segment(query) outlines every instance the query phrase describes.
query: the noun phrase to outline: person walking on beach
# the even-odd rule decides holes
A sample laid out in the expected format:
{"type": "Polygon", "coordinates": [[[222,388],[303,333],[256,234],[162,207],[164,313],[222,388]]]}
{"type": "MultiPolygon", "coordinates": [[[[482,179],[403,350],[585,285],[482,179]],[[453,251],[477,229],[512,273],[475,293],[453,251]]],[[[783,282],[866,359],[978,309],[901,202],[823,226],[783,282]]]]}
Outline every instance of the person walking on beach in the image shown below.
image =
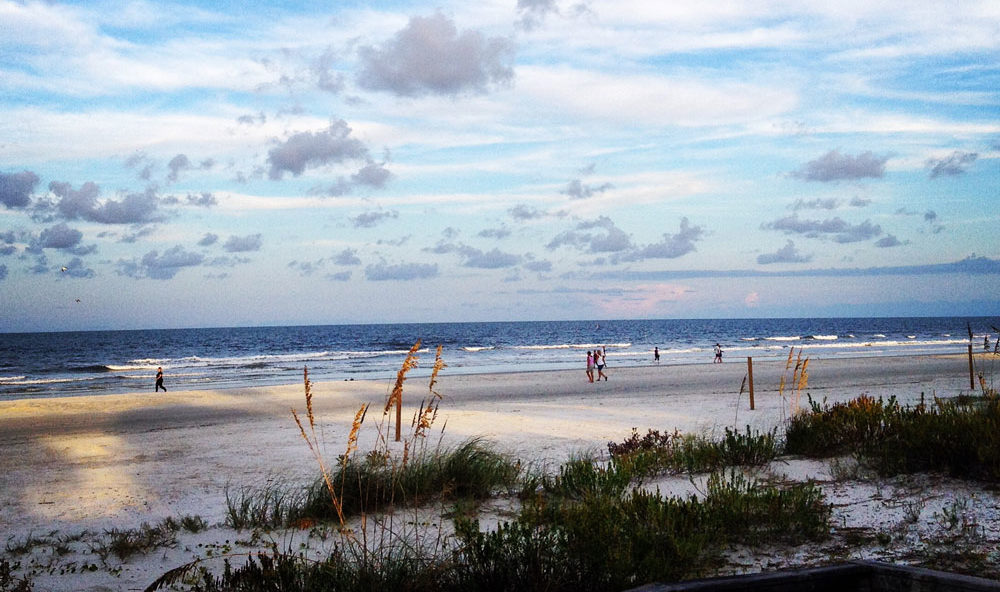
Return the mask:
{"type": "Polygon", "coordinates": [[[586,374],[589,380],[592,384],[594,381],[594,372],[593,374],[594,366],[594,357],[593,352],[588,350],[587,355],[587,365],[586,374]]]}
{"type": "Polygon", "coordinates": [[[720,344],[716,343],[714,347],[715,354],[715,358],[713,363],[722,363],[722,354],[723,352],[720,344]]]}
{"type": "Polygon", "coordinates": [[[658,347],[654,347],[654,363],[659,364],[660,360],[660,356],[659,352],[658,347]]]}
{"type": "Polygon", "coordinates": [[[607,381],[607,376],[602,372],[606,364],[606,349],[602,348],[602,351],[595,350],[594,354],[595,358],[595,364],[598,371],[597,380],[600,381],[602,377],[607,381]]]}
{"type": "Polygon", "coordinates": [[[158,367],[156,376],[155,385],[155,391],[158,392],[161,388],[165,393],[167,390],[163,384],[163,374],[162,367],[158,367]]]}

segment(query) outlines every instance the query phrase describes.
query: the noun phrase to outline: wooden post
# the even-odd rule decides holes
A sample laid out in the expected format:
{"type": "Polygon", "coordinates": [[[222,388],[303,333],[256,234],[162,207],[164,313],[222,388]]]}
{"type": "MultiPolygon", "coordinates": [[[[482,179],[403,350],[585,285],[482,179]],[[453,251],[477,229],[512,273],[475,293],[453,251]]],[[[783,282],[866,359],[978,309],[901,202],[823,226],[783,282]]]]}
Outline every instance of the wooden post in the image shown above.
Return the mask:
{"type": "Polygon", "coordinates": [[[973,355],[973,347],[971,343],[968,346],[969,374],[970,376],[970,390],[975,390],[974,372],[973,355]]]}
{"type": "Polygon", "coordinates": [[[398,398],[397,396],[396,406],[396,410],[395,441],[397,442],[401,441],[401,404],[402,392],[398,398]]]}
{"type": "Polygon", "coordinates": [[[747,357],[748,371],[749,391],[750,411],[755,409],[754,393],[753,373],[752,357],[747,357]]]}

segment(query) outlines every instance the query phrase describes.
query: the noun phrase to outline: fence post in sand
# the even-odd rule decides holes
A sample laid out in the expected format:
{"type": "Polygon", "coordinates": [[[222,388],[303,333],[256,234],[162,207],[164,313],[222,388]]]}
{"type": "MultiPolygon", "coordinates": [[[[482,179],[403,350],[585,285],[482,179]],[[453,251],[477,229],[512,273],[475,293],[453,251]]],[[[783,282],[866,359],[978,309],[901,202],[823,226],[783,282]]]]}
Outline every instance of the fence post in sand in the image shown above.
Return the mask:
{"type": "Polygon", "coordinates": [[[400,443],[401,439],[401,404],[402,392],[398,398],[397,396],[396,405],[396,411],[395,434],[395,441],[400,443]]]}
{"type": "Polygon", "coordinates": [[[753,376],[753,370],[752,357],[748,356],[747,360],[748,370],[749,393],[750,411],[755,409],[754,393],[753,376]]]}
{"type": "Polygon", "coordinates": [[[973,347],[971,343],[968,346],[969,374],[970,378],[970,390],[975,390],[974,372],[973,355],[973,347]]]}

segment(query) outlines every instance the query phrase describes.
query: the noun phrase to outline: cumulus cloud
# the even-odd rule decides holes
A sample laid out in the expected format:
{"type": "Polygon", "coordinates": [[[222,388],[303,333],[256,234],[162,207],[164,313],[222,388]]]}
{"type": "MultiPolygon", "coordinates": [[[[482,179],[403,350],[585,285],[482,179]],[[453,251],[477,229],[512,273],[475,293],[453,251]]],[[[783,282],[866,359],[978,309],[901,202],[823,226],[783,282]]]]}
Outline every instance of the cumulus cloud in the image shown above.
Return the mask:
{"type": "Polygon", "coordinates": [[[316,78],[317,87],[324,91],[336,94],[342,92],[345,86],[345,82],[343,74],[334,70],[337,60],[337,54],[331,47],[330,47],[313,62],[311,69],[313,74],[316,78]]]}
{"type": "Polygon", "coordinates": [[[369,162],[350,177],[354,184],[368,186],[376,188],[383,188],[392,176],[391,172],[385,167],[384,163],[369,162]]]}
{"type": "Polygon", "coordinates": [[[200,194],[188,194],[186,198],[189,205],[201,207],[209,207],[217,205],[217,200],[213,194],[208,192],[203,192],[200,194]]]}
{"type": "Polygon", "coordinates": [[[56,205],[57,212],[65,218],[71,220],[80,219],[105,224],[139,224],[160,221],[164,217],[158,213],[159,199],[152,188],[142,193],[130,193],[118,200],[107,199],[102,202],[97,201],[101,190],[94,182],[86,182],[77,189],[73,189],[69,183],[52,181],[48,188],[60,199],[56,205]]]}
{"type": "Polygon", "coordinates": [[[62,249],[66,250],[74,248],[81,242],[83,235],[81,231],[68,227],[64,222],[53,227],[42,230],[38,240],[38,247],[43,248],[62,249]]]}
{"type": "Polygon", "coordinates": [[[365,277],[370,281],[413,280],[430,278],[438,276],[438,266],[434,264],[411,263],[393,264],[383,262],[370,265],[365,268],[365,277]]]}
{"type": "Polygon", "coordinates": [[[858,242],[871,239],[881,235],[882,231],[880,225],[874,224],[868,219],[863,222],[855,225],[849,225],[841,232],[834,235],[833,240],[839,243],[847,243],[858,242]]]}
{"type": "Polygon", "coordinates": [[[316,261],[305,261],[301,262],[297,261],[293,261],[288,264],[289,268],[298,270],[302,276],[310,276],[325,266],[325,259],[320,259],[316,261]]]}
{"type": "Polygon", "coordinates": [[[34,173],[26,170],[18,173],[6,174],[0,173],[0,201],[6,208],[23,208],[29,205],[31,201],[31,195],[41,179],[34,173]]]}
{"type": "Polygon", "coordinates": [[[529,271],[540,273],[544,273],[551,272],[553,266],[550,260],[536,260],[532,259],[527,261],[522,266],[529,271]]]}
{"type": "Polygon", "coordinates": [[[149,181],[152,176],[153,166],[148,157],[144,152],[138,151],[124,160],[124,167],[131,169],[138,169],[138,178],[145,181],[149,181]]]}
{"type": "Polygon", "coordinates": [[[778,263],[802,263],[810,261],[812,257],[801,254],[795,246],[792,240],[788,240],[785,246],[772,253],[761,254],[757,258],[758,263],[764,265],[778,263]]]}
{"type": "Polygon", "coordinates": [[[696,250],[695,243],[704,235],[704,230],[699,226],[691,226],[688,219],[684,217],[680,222],[679,232],[672,234],[664,234],[662,241],[648,245],[615,258],[615,262],[622,261],[635,261],[653,258],[677,258],[696,250]]]}
{"type": "Polygon", "coordinates": [[[362,213],[350,219],[355,228],[371,228],[384,221],[398,218],[399,214],[397,211],[374,211],[362,213]]]}
{"type": "Polygon", "coordinates": [[[465,248],[461,252],[464,258],[463,266],[472,268],[491,269],[495,269],[512,267],[520,263],[521,259],[520,255],[503,252],[496,248],[485,252],[477,249],[469,248],[465,248]]]}
{"type": "Polygon", "coordinates": [[[545,217],[546,213],[533,207],[523,204],[518,204],[508,210],[508,214],[515,220],[524,221],[541,218],[545,217]]]}
{"type": "Polygon", "coordinates": [[[167,178],[168,182],[174,182],[178,180],[180,171],[191,168],[191,163],[187,156],[183,154],[178,154],[169,161],[168,166],[169,172],[167,178]]]}
{"type": "Polygon", "coordinates": [[[158,204],[158,197],[150,190],[143,193],[131,193],[126,195],[119,201],[107,199],[87,215],[87,219],[96,222],[107,224],[136,224],[152,222],[162,220],[163,216],[157,214],[158,204]]]}
{"type": "Polygon", "coordinates": [[[139,260],[118,260],[118,273],[135,278],[146,278],[162,280],[172,279],[178,272],[187,267],[200,266],[204,260],[204,256],[198,253],[185,251],[182,246],[178,245],[169,249],[162,254],[155,250],[148,252],[139,260]]]}
{"type": "Polygon", "coordinates": [[[176,154],[168,163],[168,170],[167,181],[170,183],[178,182],[181,172],[195,169],[206,170],[211,169],[216,162],[212,159],[205,159],[196,166],[191,161],[185,154],[176,154]]]}
{"type": "Polygon", "coordinates": [[[75,257],[64,265],[60,275],[76,279],[91,278],[96,276],[96,272],[93,270],[86,267],[84,263],[79,257],[75,257]]]}
{"type": "Polygon", "coordinates": [[[583,183],[581,179],[573,179],[561,193],[567,195],[573,199],[585,199],[604,192],[614,187],[611,183],[605,183],[598,185],[591,185],[583,183]]]}
{"type": "Polygon", "coordinates": [[[504,227],[500,227],[502,228],[485,229],[479,232],[477,236],[484,238],[501,239],[508,238],[511,234],[511,229],[504,227]]]}
{"type": "Polygon", "coordinates": [[[926,165],[929,170],[929,177],[933,179],[943,175],[946,176],[956,176],[964,173],[967,167],[977,160],[979,153],[972,153],[956,151],[947,157],[936,159],[933,158],[926,161],[926,165]]]}
{"type": "Polygon", "coordinates": [[[853,180],[865,178],[880,178],[884,176],[884,170],[888,157],[878,157],[868,150],[856,156],[848,154],[841,154],[836,150],[832,150],[817,159],[807,163],[797,171],[791,173],[792,177],[808,181],[814,181],[827,182],[843,180],[853,180]]]}
{"type": "Polygon", "coordinates": [[[895,235],[889,234],[874,243],[876,247],[883,248],[889,248],[899,246],[903,244],[895,235]]]}
{"type": "Polygon", "coordinates": [[[839,208],[839,200],[832,198],[824,199],[819,198],[811,200],[806,200],[800,199],[795,202],[792,207],[793,211],[804,210],[833,210],[839,208]]]}
{"type": "Polygon", "coordinates": [[[259,251],[262,245],[262,235],[258,233],[241,237],[237,236],[230,236],[224,244],[223,247],[226,251],[231,253],[240,252],[246,252],[259,251]]]}
{"type": "MultiPolygon", "coordinates": [[[[493,269],[512,267],[518,264],[523,259],[520,255],[503,252],[496,248],[486,252],[468,245],[441,240],[435,246],[423,250],[436,254],[457,254],[463,258],[463,266],[472,268],[493,269]]],[[[451,235],[447,231],[445,235],[451,235]]]]}
{"type": "Polygon", "coordinates": [[[86,182],[77,189],[73,189],[70,183],[54,181],[49,183],[49,190],[56,196],[60,198],[56,206],[57,211],[65,218],[72,219],[87,218],[97,205],[97,199],[100,194],[100,190],[97,184],[92,182],[86,182]]]}
{"type": "Polygon", "coordinates": [[[328,129],[317,132],[302,132],[294,134],[269,151],[268,162],[270,166],[269,179],[280,180],[286,172],[298,177],[308,168],[357,159],[368,160],[368,149],[360,140],[351,137],[352,129],[342,120],[337,120],[332,122],[328,129]]]}
{"type": "Polygon", "coordinates": [[[624,251],[632,247],[631,240],[629,236],[615,225],[611,219],[605,216],[601,216],[597,220],[581,222],[572,230],[562,232],[549,242],[545,247],[551,250],[564,246],[578,247],[592,253],[603,253],[624,251]]]}
{"type": "Polygon", "coordinates": [[[266,116],[262,111],[255,114],[245,114],[237,117],[236,122],[242,125],[263,125],[267,120],[266,116]]]}
{"type": "Polygon", "coordinates": [[[835,242],[846,243],[870,239],[883,234],[880,226],[872,223],[868,220],[862,223],[853,225],[838,217],[822,220],[809,220],[800,218],[795,214],[762,225],[763,229],[783,231],[787,234],[801,234],[810,238],[832,238],[835,242]]]}
{"type": "Polygon", "coordinates": [[[510,39],[500,37],[488,38],[478,31],[459,32],[453,21],[438,13],[428,17],[412,17],[407,26],[380,47],[368,46],[361,47],[358,52],[361,64],[357,77],[358,84],[363,88],[376,91],[387,91],[401,96],[456,95],[467,92],[485,92],[492,86],[507,84],[513,79],[514,44],[510,39]]]}
{"type": "Polygon", "coordinates": [[[214,244],[218,241],[219,237],[218,235],[211,233],[206,233],[197,243],[198,246],[206,247],[210,246],[214,244]]]}
{"type": "Polygon", "coordinates": [[[339,265],[361,265],[361,260],[357,254],[357,250],[348,248],[334,255],[334,262],[339,265]]]}
{"type": "Polygon", "coordinates": [[[516,23],[518,27],[524,30],[529,31],[533,30],[543,22],[548,15],[558,13],[558,7],[555,0],[518,0],[517,5],[518,18],[516,23]]]}

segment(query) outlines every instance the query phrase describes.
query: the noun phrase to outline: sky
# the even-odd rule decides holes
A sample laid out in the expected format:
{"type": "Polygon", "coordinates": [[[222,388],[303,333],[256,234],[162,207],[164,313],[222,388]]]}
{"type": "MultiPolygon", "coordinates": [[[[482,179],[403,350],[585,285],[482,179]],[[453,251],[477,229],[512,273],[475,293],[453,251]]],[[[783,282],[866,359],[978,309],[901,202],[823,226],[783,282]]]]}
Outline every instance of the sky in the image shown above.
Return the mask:
{"type": "Polygon", "coordinates": [[[808,1],[684,2],[541,0],[406,2],[0,1],[0,332],[314,324],[588,319],[1000,315],[1000,2],[985,1],[808,1]]]}

